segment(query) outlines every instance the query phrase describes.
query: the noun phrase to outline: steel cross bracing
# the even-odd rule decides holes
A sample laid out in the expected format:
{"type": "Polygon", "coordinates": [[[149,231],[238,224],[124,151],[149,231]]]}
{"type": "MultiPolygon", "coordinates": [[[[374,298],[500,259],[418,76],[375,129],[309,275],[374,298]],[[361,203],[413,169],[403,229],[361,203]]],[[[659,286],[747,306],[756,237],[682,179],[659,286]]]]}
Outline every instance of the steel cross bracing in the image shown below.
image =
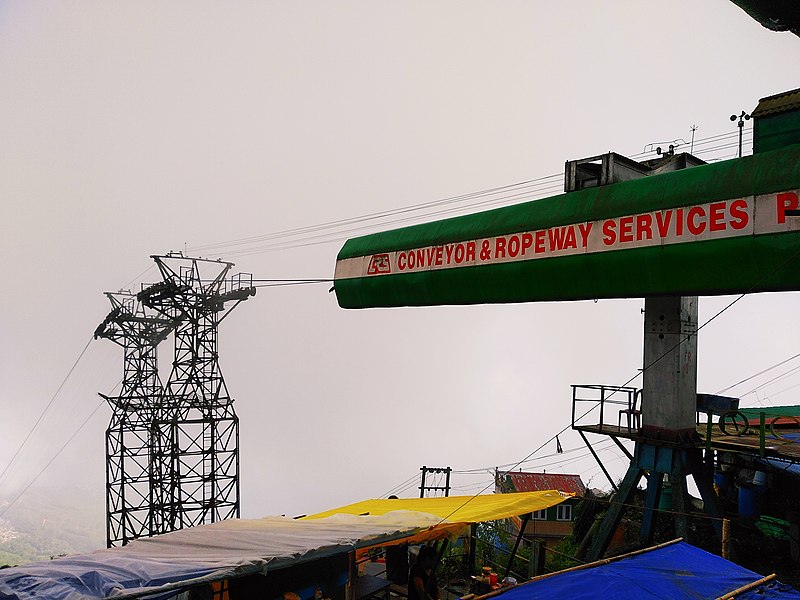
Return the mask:
{"type": "Polygon", "coordinates": [[[96,330],[93,336],[110,340],[122,347],[124,352],[123,378],[119,396],[103,396],[112,408],[112,417],[106,432],[106,469],[107,543],[108,547],[122,545],[138,537],[153,535],[164,531],[163,523],[154,509],[152,483],[155,473],[155,466],[152,459],[153,431],[152,425],[157,401],[162,392],[157,365],[157,344],[168,336],[174,323],[147,310],[129,293],[106,293],[113,309],[96,330]]]}
{"type": "Polygon", "coordinates": [[[174,358],[171,372],[160,397],[153,421],[153,458],[158,467],[155,471],[153,485],[154,511],[158,513],[168,531],[240,516],[239,493],[238,420],[218,363],[217,329],[220,322],[238,304],[255,294],[251,277],[225,278],[233,263],[185,257],[179,253],[153,257],[164,280],[138,293],[140,301],[176,324],[174,332],[174,358]],[[235,303],[226,309],[225,304],[230,301],[235,303]]]}

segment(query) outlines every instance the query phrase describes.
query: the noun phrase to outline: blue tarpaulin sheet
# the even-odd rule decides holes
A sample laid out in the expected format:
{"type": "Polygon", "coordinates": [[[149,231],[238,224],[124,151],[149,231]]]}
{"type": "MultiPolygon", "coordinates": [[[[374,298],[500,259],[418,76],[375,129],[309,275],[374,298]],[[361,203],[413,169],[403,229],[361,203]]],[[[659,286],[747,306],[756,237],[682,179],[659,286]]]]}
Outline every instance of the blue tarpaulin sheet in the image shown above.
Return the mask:
{"type": "MultiPolygon", "coordinates": [[[[761,458],[759,462],[770,466],[776,471],[800,477],[800,464],[767,458],[761,458]]],[[[793,434],[797,437],[796,441],[800,441],[800,434],[793,434]]],[[[788,435],[784,435],[784,437],[789,437],[788,435]]]]}
{"type": "MultiPolygon", "coordinates": [[[[561,598],[580,599],[611,598],[615,600],[672,599],[714,599],[762,578],[763,576],[683,542],[673,544],[599,566],[564,573],[518,586],[501,595],[502,600],[524,600],[561,598]]],[[[737,595],[737,599],[750,600],[772,598],[784,600],[800,600],[800,592],[786,585],[773,580],[753,591],[737,595]]]]}

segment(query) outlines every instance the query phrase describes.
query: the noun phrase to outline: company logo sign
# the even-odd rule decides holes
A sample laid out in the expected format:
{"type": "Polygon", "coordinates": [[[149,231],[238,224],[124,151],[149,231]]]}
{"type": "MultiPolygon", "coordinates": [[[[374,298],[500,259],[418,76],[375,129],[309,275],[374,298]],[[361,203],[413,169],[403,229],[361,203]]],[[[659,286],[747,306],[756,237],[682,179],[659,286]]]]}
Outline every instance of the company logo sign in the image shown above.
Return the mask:
{"type": "Polygon", "coordinates": [[[389,254],[378,254],[372,256],[368,267],[367,274],[371,275],[391,273],[391,266],[389,254]]]}

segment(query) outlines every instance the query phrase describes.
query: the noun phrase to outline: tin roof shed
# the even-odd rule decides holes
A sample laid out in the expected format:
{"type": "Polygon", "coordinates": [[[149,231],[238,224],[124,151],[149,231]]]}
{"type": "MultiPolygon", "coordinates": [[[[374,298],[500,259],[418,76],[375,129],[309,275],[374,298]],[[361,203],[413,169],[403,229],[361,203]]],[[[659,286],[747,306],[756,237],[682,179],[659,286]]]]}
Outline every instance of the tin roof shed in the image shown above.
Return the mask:
{"type": "Polygon", "coordinates": [[[555,490],[579,496],[584,496],[586,488],[579,475],[563,474],[518,472],[499,472],[499,477],[507,482],[506,490],[513,492],[555,490]],[[508,490],[509,485],[512,488],[508,490]]]}

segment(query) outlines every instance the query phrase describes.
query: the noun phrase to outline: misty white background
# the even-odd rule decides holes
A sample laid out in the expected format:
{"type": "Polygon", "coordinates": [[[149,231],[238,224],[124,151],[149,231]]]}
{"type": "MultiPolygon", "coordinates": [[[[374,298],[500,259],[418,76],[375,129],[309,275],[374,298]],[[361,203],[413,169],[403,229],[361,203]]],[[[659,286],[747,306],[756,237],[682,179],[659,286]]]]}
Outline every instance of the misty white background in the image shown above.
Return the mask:
{"type": "MultiPolygon", "coordinates": [[[[627,1],[459,1],[107,2],[4,2],[0,4],[0,246],[2,281],[0,339],[0,472],[8,465],[110,307],[102,293],[156,281],[149,255],[178,249],[232,261],[257,278],[331,278],[337,252],[348,233],[236,244],[236,240],[381,212],[561,173],[564,161],[612,151],[635,156],[651,143],[696,138],[736,133],[730,114],[754,110],[759,98],[798,87],[799,37],[767,31],[728,0],[652,2],[627,1]]],[[[626,383],[641,366],[642,300],[350,311],[339,309],[326,284],[261,289],[220,327],[221,366],[241,421],[241,501],[243,517],[308,513],[394,491],[415,496],[420,466],[452,466],[454,493],[478,493],[492,483],[492,468],[522,460],[570,422],[570,383],[626,383]]],[[[111,414],[96,392],[110,393],[122,375],[122,352],[113,343],[94,340],[0,483],[1,502],[76,494],[104,520],[104,430],[111,414]]],[[[713,393],[797,353],[797,294],[746,296],[700,332],[699,389],[713,393]]],[[[585,448],[554,457],[555,443],[548,443],[521,468],[581,474],[591,486],[609,487],[585,448]]],[[[799,377],[793,374],[742,398],[745,405],[797,403],[799,377]]],[[[701,324],[732,301],[733,297],[701,299],[701,324]]],[[[600,453],[616,477],[627,465],[613,447],[600,453]]],[[[698,155],[707,160],[733,158],[737,150],[728,136],[725,149],[698,155]]],[[[560,437],[565,450],[583,446],[569,430],[560,437]]],[[[759,383],[755,380],[730,392],[745,394],[759,383]]],[[[171,347],[161,346],[161,364],[170,362],[171,347]]],[[[415,210],[414,223],[438,218],[415,210]]],[[[557,177],[541,194],[559,193],[557,177]]],[[[393,227],[374,219],[371,231],[393,227]]]]}

